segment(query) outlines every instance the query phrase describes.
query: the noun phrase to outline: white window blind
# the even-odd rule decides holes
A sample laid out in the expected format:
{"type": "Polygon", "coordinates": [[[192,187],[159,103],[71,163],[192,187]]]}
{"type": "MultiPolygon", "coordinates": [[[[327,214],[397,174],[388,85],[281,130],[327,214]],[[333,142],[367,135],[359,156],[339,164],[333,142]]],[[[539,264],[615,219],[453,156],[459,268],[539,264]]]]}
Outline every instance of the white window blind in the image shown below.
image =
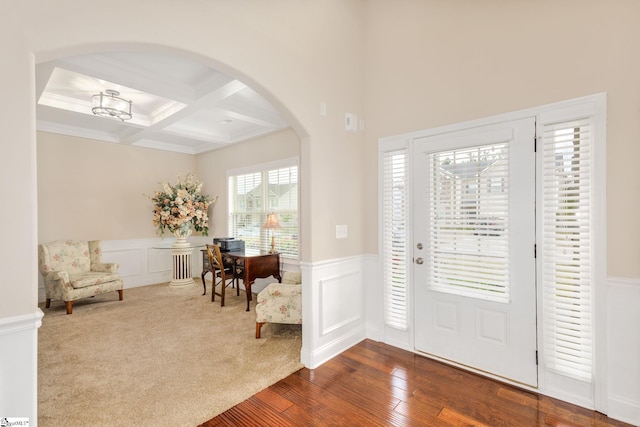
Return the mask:
{"type": "Polygon", "coordinates": [[[383,158],[382,177],[383,193],[382,210],[383,281],[385,290],[384,295],[384,315],[385,325],[405,331],[408,327],[408,306],[407,302],[408,258],[408,209],[407,149],[384,152],[383,158]]]}
{"type": "Polygon", "coordinates": [[[591,236],[592,222],[592,176],[591,127],[590,118],[542,126],[543,164],[544,171],[543,184],[543,272],[544,354],[547,367],[565,375],[585,381],[591,381],[592,363],[592,270],[591,266],[592,252],[591,236]]]}
{"type": "Polygon", "coordinates": [[[271,248],[271,232],[275,235],[275,249],[285,257],[299,258],[298,183],[298,167],[296,166],[270,168],[256,172],[229,176],[229,229],[232,236],[245,241],[245,248],[251,250],[267,250],[271,248]],[[262,228],[267,216],[271,211],[277,214],[281,228],[273,230],[266,230],[262,228]]]}
{"type": "Polygon", "coordinates": [[[429,287],[434,290],[496,301],[507,301],[509,288],[509,240],[508,217],[509,208],[508,145],[504,143],[486,145],[430,154],[429,199],[429,243],[427,247],[430,280],[429,287]]]}

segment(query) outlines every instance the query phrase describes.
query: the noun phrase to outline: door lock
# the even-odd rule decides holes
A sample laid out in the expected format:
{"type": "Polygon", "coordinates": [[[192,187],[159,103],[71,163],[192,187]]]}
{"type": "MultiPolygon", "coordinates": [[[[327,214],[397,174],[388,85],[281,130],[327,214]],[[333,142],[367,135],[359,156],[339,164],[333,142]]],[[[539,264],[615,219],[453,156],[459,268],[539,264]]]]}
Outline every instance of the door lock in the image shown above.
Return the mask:
{"type": "Polygon", "coordinates": [[[422,257],[420,257],[415,259],[415,263],[420,265],[424,263],[424,261],[422,257]]]}
{"type": "Polygon", "coordinates": [[[423,248],[423,244],[421,243],[417,243],[417,246],[416,244],[417,249],[422,250],[423,248]]]}

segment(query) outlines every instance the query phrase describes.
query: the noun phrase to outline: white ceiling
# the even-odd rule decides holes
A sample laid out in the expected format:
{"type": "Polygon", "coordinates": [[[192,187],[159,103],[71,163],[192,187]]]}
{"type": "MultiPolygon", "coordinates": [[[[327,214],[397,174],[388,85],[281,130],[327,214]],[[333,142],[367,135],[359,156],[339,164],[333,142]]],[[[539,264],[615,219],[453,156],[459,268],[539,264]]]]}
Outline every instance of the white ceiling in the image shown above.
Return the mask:
{"type": "Polygon", "coordinates": [[[83,137],[117,143],[184,153],[196,154],[212,150],[286,128],[289,126],[273,106],[253,90],[237,80],[202,64],[182,58],[158,54],[121,52],[84,55],[38,64],[36,70],[37,110],[36,108],[37,130],[83,137]],[[108,89],[118,90],[122,98],[132,101],[132,119],[126,121],[96,116],[92,112],[92,96],[108,89]]]}

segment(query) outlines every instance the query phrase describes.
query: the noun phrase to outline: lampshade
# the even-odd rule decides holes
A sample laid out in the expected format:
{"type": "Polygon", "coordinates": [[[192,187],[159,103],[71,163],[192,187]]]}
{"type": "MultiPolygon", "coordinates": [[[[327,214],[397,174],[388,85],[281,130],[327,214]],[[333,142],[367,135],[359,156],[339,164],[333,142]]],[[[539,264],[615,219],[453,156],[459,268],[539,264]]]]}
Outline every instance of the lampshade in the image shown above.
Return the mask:
{"type": "Polygon", "coordinates": [[[107,89],[104,93],[102,92],[93,96],[93,105],[92,112],[96,115],[100,116],[117,118],[123,121],[132,118],[131,108],[132,104],[132,101],[119,97],[120,93],[118,91],[107,89]]]}
{"type": "Polygon", "coordinates": [[[276,213],[269,213],[267,217],[265,224],[264,223],[263,228],[268,229],[272,229],[281,228],[278,218],[276,213]]]}

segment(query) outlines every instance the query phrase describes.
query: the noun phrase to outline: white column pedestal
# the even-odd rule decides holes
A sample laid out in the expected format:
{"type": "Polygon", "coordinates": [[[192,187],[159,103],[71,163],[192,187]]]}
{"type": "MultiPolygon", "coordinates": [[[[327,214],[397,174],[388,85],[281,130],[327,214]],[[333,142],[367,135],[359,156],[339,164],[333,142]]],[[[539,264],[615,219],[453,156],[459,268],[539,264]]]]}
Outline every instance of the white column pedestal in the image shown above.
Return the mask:
{"type": "Polygon", "coordinates": [[[170,286],[181,287],[192,285],[195,283],[192,277],[191,262],[191,258],[193,250],[193,247],[182,247],[175,245],[172,248],[173,278],[170,282],[170,286]]]}

